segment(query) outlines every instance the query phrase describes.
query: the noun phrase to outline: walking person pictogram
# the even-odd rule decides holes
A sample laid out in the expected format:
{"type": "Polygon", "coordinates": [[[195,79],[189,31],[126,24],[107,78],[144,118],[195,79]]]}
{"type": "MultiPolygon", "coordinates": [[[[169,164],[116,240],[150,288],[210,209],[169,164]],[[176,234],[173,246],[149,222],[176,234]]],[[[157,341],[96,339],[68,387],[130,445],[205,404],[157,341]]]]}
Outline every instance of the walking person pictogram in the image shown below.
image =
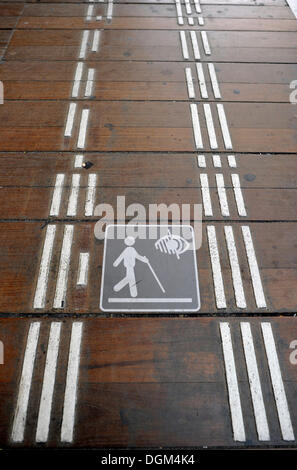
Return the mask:
{"type": "Polygon", "coordinates": [[[130,236],[125,238],[125,243],[127,246],[115,261],[112,266],[117,267],[122,261],[126,269],[126,276],[113,287],[114,292],[118,292],[124,288],[128,283],[131,297],[137,297],[138,292],[137,289],[137,285],[135,275],[135,269],[136,259],[148,265],[158,284],[164,294],[165,290],[162,285],[155,273],[149,262],[148,258],[139,254],[133,246],[135,243],[135,238],[130,236]]]}

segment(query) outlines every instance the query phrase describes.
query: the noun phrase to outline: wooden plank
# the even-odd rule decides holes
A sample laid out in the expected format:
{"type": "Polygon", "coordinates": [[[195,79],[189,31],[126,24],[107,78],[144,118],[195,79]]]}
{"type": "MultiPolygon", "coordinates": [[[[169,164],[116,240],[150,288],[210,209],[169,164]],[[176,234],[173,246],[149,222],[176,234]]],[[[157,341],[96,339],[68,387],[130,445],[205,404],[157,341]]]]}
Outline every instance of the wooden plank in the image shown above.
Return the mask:
{"type": "MultiPolygon", "coordinates": [[[[275,349],[285,397],[289,422],[296,432],[297,419],[294,403],[296,392],[296,376],[294,364],[290,363],[288,351],[291,342],[296,336],[297,327],[295,318],[277,319],[268,317],[264,319],[246,318],[236,319],[228,318],[224,319],[205,318],[199,319],[88,319],[82,321],[81,346],[78,357],[77,405],[74,410],[74,441],[67,444],[76,447],[104,447],[109,446],[154,447],[160,444],[165,447],[202,446],[226,446],[243,447],[247,444],[265,447],[267,442],[259,441],[248,378],[247,366],[242,347],[244,335],[240,333],[241,323],[247,325],[252,335],[252,344],[256,352],[256,362],[270,434],[268,444],[285,447],[289,444],[283,438],[278,417],[278,412],[267,362],[267,355],[261,331],[264,323],[272,333],[272,344],[275,349]],[[220,329],[222,324],[228,326],[232,338],[231,353],[234,357],[237,377],[236,381],[245,431],[243,442],[235,442],[234,437],[234,415],[232,425],[220,329]]],[[[36,349],[36,357],[33,367],[33,378],[28,403],[27,418],[24,423],[24,441],[16,443],[11,440],[11,426],[14,416],[20,378],[22,373],[22,360],[28,345],[28,333],[34,322],[30,319],[4,319],[1,324],[0,336],[5,345],[6,359],[1,368],[0,394],[2,398],[0,408],[1,423],[0,438],[2,446],[36,446],[35,437],[45,365],[45,353],[48,349],[48,340],[53,321],[46,319],[38,322],[39,340],[36,349]]],[[[79,321],[74,319],[66,325],[61,321],[61,334],[58,344],[60,353],[58,358],[51,419],[48,424],[50,436],[46,440],[47,446],[62,447],[66,445],[61,440],[61,426],[69,347],[71,333],[79,321]]]]}
{"type": "MultiPolygon", "coordinates": [[[[259,223],[243,222],[233,226],[234,234],[247,302],[247,309],[240,309],[236,306],[223,225],[210,220],[204,223],[202,248],[197,252],[198,271],[200,283],[201,305],[200,313],[240,313],[246,311],[250,313],[282,313],[295,312],[297,297],[295,286],[296,282],[295,255],[294,240],[296,228],[292,223],[259,223]],[[255,302],[251,279],[241,232],[240,225],[249,225],[251,230],[266,300],[267,308],[258,310],[255,302]],[[214,225],[216,229],[226,300],[226,309],[217,309],[211,269],[210,258],[206,235],[206,225],[214,225]]],[[[64,226],[53,219],[52,223],[57,225],[46,291],[46,299],[45,308],[41,310],[33,308],[33,303],[46,230],[45,224],[41,222],[2,222],[1,239],[0,295],[0,312],[26,313],[55,312],[53,301],[55,293],[64,226]]],[[[67,290],[64,306],[58,311],[68,313],[98,313],[102,257],[103,253],[103,242],[94,238],[94,222],[86,221],[85,223],[79,222],[74,223],[74,242],[71,253],[67,290]],[[76,286],[79,252],[88,252],[92,254],[87,287],[76,286]]]]}

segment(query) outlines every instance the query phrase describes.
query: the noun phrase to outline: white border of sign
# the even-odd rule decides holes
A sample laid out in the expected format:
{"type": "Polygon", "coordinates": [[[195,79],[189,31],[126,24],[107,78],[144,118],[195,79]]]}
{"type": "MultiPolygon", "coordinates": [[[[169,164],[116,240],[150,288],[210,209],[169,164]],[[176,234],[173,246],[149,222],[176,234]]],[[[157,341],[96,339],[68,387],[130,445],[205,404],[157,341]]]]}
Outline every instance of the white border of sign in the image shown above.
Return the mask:
{"type": "MultiPolygon", "coordinates": [[[[131,227],[133,224],[109,224],[106,228],[105,234],[103,259],[101,284],[100,293],[100,301],[99,308],[104,312],[116,312],[120,313],[123,312],[132,313],[139,312],[148,313],[146,312],[155,313],[159,312],[174,313],[187,313],[191,312],[194,313],[199,311],[201,307],[199,284],[198,274],[197,267],[197,260],[195,257],[196,248],[195,247],[195,237],[193,227],[189,225],[179,224],[181,225],[168,225],[168,227],[186,227],[190,228],[192,235],[193,245],[192,249],[194,260],[194,266],[196,281],[197,297],[198,303],[198,307],[194,309],[161,309],[157,307],[157,305],[155,309],[144,309],[146,308],[138,309],[107,309],[102,306],[105,272],[106,249],[107,239],[107,235],[109,227],[131,227]]],[[[133,226],[143,227],[159,227],[163,224],[134,224],[133,226]]]]}

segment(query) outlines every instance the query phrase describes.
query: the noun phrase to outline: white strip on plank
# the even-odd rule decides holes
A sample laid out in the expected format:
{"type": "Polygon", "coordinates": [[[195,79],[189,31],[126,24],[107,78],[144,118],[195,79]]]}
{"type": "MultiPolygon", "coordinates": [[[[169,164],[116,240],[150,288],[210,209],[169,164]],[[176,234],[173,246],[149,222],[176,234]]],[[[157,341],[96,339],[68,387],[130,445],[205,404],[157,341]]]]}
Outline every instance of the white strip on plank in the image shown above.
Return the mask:
{"type": "Polygon", "coordinates": [[[199,84],[201,96],[201,98],[206,99],[208,98],[208,94],[205,80],[202,63],[196,63],[196,66],[199,84]]]}
{"type": "Polygon", "coordinates": [[[226,301],[223,281],[221,267],[219,252],[218,247],[215,227],[208,225],[207,228],[208,242],[211,262],[213,278],[214,287],[215,291],[216,304],[218,309],[226,308],[226,301]]]}
{"type": "Polygon", "coordinates": [[[253,242],[251,232],[249,226],[242,226],[241,228],[243,236],[245,247],[249,265],[253,288],[257,307],[260,308],[266,308],[266,302],[259,270],[253,242]]]}
{"type": "Polygon", "coordinates": [[[189,53],[187,43],[185,31],[180,31],[180,35],[182,50],[183,58],[186,60],[190,59],[189,58],[189,53]]]}
{"type": "Polygon", "coordinates": [[[113,0],[108,0],[107,13],[107,17],[106,15],[108,21],[112,20],[113,10],[113,0]]]}
{"type": "Polygon", "coordinates": [[[211,149],[217,149],[218,147],[213,120],[211,110],[211,108],[209,104],[203,104],[204,113],[206,122],[209,139],[211,149]]]}
{"type": "Polygon", "coordinates": [[[229,209],[226,192],[223,174],[216,174],[216,181],[221,211],[221,215],[224,217],[229,217],[230,215],[229,209]]]}
{"type": "Polygon", "coordinates": [[[208,38],[206,31],[201,31],[201,37],[204,49],[205,54],[207,55],[211,55],[211,52],[209,43],[208,38]]]}
{"type": "Polygon", "coordinates": [[[192,12],[192,11],[191,7],[190,2],[189,0],[185,0],[186,13],[189,14],[193,13],[192,12]]]}
{"type": "Polygon", "coordinates": [[[215,154],[215,155],[212,156],[213,161],[213,165],[215,168],[222,167],[221,159],[220,155],[215,154]]]}
{"type": "Polygon", "coordinates": [[[206,168],[206,163],[205,156],[200,154],[200,155],[197,156],[197,159],[198,167],[202,168],[206,168]]]}
{"type": "Polygon", "coordinates": [[[49,338],[46,359],[42,388],[41,399],[40,401],[36,435],[36,442],[47,442],[49,433],[54,389],[56,376],[57,362],[60,342],[61,322],[52,322],[51,325],[49,338]]]}
{"type": "Polygon", "coordinates": [[[67,137],[71,137],[72,133],[73,126],[75,115],[77,104],[75,103],[70,103],[69,107],[68,112],[65,129],[64,136],[67,137]]]}
{"type": "Polygon", "coordinates": [[[200,54],[199,47],[197,39],[196,32],[194,31],[190,31],[190,35],[192,44],[193,52],[195,60],[200,60],[200,54]]]}
{"type": "Polygon", "coordinates": [[[247,369],[252,400],[256,425],[259,441],[270,441],[270,435],[266,412],[264,402],[261,384],[259,374],[253,338],[249,322],[241,322],[241,332],[247,369]]]}
{"type": "Polygon", "coordinates": [[[197,13],[201,13],[201,9],[200,5],[199,0],[194,0],[194,2],[196,10],[197,13]]]}
{"type": "Polygon", "coordinates": [[[239,216],[243,216],[241,217],[247,216],[246,208],[245,205],[241,188],[239,176],[238,174],[231,174],[231,176],[233,187],[235,199],[239,216]]]}
{"type": "Polygon", "coordinates": [[[67,212],[67,216],[76,216],[77,210],[77,206],[78,198],[80,187],[80,174],[74,174],[73,173],[72,178],[71,190],[69,198],[67,212]]]}
{"type": "Polygon", "coordinates": [[[225,147],[228,151],[229,150],[233,148],[228,126],[224,108],[223,104],[217,104],[217,107],[220,124],[224,141],[225,147]]]}
{"type": "Polygon", "coordinates": [[[213,63],[208,63],[209,74],[210,76],[213,92],[216,99],[221,99],[221,94],[217,78],[214,65],[213,63]]]}
{"type": "Polygon", "coordinates": [[[242,280],[242,278],[239,264],[237,251],[232,226],[225,226],[224,229],[229,258],[231,269],[232,278],[234,291],[235,294],[236,304],[238,308],[246,308],[246,302],[242,280]]]}
{"type": "Polygon", "coordinates": [[[79,54],[79,59],[84,59],[86,54],[87,45],[89,36],[89,30],[85,30],[83,33],[82,39],[81,46],[79,54]]]}
{"type": "Polygon", "coordinates": [[[82,168],[82,167],[84,156],[80,154],[76,154],[78,155],[75,155],[74,166],[74,168],[82,168]]]}
{"type": "Polygon", "coordinates": [[[93,36],[93,40],[91,50],[93,52],[98,52],[99,43],[100,39],[101,31],[97,30],[95,30],[93,36]]]}
{"type": "Polygon", "coordinates": [[[78,96],[80,84],[82,78],[83,68],[83,64],[82,62],[78,62],[76,69],[73,86],[72,91],[72,97],[77,98],[78,96]]]}
{"type": "Polygon", "coordinates": [[[229,323],[225,322],[220,323],[220,329],[222,344],[225,368],[229,400],[234,441],[245,442],[246,440],[245,430],[238,383],[236,368],[233,349],[230,327],[229,323]]]}
{"type": "Polygon", "coordinates": [[[184,24],[182,12],[181,4],[179,0],[176,0],[175,3],[176,3],[176,7],[178,22],[179,25],[183,25],[184,24]]]}
{"type": "Polygon", "coordinates": [[[207,216],[213,216],[213,212],[212,208],[210,192],[209,187],[208,179],[208,175],[203,173],[200,174],[200,179],[202,196],[204,211],[204,215],[207,216]]]}
{"type": "Polygon", "coordinates": [[[187,86],[189,99],[194,99],[195,97],[195,93],[193,81],[191,68],[189,67],[188,66],[185,70],[187,86]]]}
{"type": "Polygon", "coordinates": [[[96,21],[101,21],[102,19],[102,15],[98,15],[97,17],[96,15],[96,21]]]}
{"type": "Polygon", "coordinates": [[[287,0],[287,2],[292,12],[297,19],[297,1],[295,0],[287,0]]]}
{"type": "Polygon", "coordinates": [[[22,442],[24,439],[24,433],[26,424],[28,405],[32,381],[33,374],[40,329],[40,322],[32,322],[30,326],[28,334],[27,341],[22,370],[15,413],[12,430],[11,438],[13,442],[22,442]]]}
{"type": "Polygon", "coordinates": [[[262,322],[261,325],[265,348],[271,379],[279,419],[283,440],[288,441],[294,441],[295,439],[288,404],[282,376],[277,352],[274,338],[270,322],[262,322]]]}
{"type": "Polygon", "coordinates": [[[237,166],[236,159],[234,155],[228,155],[228,161],[229,167],[234,168],[238,167],[237,166]]]}
{"type": "Polygon", "coordinates": [[[79,148],[83,148],[85,147],[86,133],[89,115],[89,109],[84,109],[82,110],[81,119],[79,133],[77,144],[78,149],[79,148]]]}
{"type": "Polygon", "coordinates": [[[61,200],[64,185],[65,175],[66,174],[57,174],[56,177],[55,186],[53,194],[51,206],[50,211],[50,216],[57,216],[59,215],[61,200]]]}
{"type": "Polygon", "coordinates": [[[61,429],[61,442],[72,442],[74,434],[75,412],[77,397],[77,389],[79,372],[80,354],[83,324],[82,322],[73,322],[72,328],[67,371],[65,394],[64,398],[63,415],[61,429]]]}
{"type": "Polygon", "coordinates": [[[42,256],[41,260],[37,284],[35,294],[33,305],[34,309],[44,308],[46,301],[46,295],[48,279],[51,260],[52,259],[53,247],[56,230],[56,225],[48,225],[47,227],[45,239],[42,256]]]}
{"type": "Polygon", "coordinates": [[[198,24],[201,26],[205,25],[204,24],[204,20],[202,16],[199,16],[198,19],[198,24]]]}
{"type": "Polygon", "coordinates": [[[78,274],[77,281],[77,285],[84,286],[86,286],[88,281],[88,277],[89,259],[89,253],[80,253],[79,259],[78,274]]]}
{"type": "Polygon", "coordinates": [[[86,20],[87,21],[91,21],[92,15],[93,15],[94,7],[93,5],[89,5],[87,9],[86,20]]]}
{"type": "Polygon", "coordinates": [[[65,225],[64,232],[62,247],[61,251],[59,268],[58,275],[56,283],[56,288],[53,306],[55,308],[64,308],[65,304],[67,289],[68,277],[70,262],[71,252],[73,237],[73,233],[74,229],[73,225],[65,225]]]}
{"type": "Polygon", "coordinates": [[[86,195],[85,210],[85,216],[93,216],[95,199],[96,192],[97,176],[96,174],[92,173],[90,173],[88,179],[88,186],[86,195]]]}
{"type": "Polygon", "coordinates": [[[193,129],[194,134],[195,144],[197,149],[201,149],[203,148],[203,144],[200,126],[199,120],[198,109],[197,104],[190,104],[191,113],[193,129]]]}
{"type": "Polygon", "coordinates": [[[94,78],[95,70],[91,68],[88,71],[87,81],[85,91],[85,97],[89,97],[92,95],[92,91],[94,80],[94,78]]]}
{"type": "Polygon", "coordinates": [[[195,25],[194,24],[194,18],[190,17],[188,17],[188,24],[191,26],[195,25]]]}

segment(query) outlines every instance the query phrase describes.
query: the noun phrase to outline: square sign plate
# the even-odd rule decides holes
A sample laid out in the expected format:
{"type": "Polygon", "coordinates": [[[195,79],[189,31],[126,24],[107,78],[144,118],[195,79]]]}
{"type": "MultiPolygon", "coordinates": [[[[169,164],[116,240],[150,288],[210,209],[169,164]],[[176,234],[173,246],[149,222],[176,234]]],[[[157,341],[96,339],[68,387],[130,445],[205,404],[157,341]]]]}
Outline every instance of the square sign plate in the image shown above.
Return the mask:
{"type": "Polygon", "coordinates": [[[101,311],[112,312],[196,312],[200,309],[199,285],[196,258],[194,232],[192,227],[187,225],[129,225],[110,225],[106,227],[104,250],[100,305],[101,311]]]}

